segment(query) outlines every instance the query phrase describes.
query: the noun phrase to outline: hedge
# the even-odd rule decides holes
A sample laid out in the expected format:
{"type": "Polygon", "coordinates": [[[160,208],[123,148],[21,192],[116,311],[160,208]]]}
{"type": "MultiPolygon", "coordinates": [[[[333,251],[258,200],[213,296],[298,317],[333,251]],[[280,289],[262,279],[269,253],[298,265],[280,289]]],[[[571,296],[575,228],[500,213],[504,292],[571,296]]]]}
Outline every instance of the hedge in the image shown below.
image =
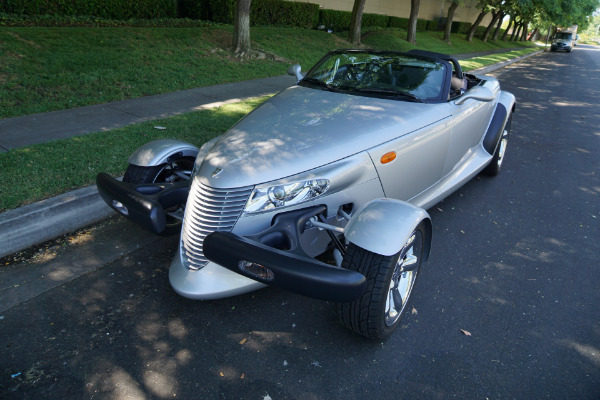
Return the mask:
{"type": "Polygon", "coordinates": [[[31,27],[156,27],[179,28],[208,27],[216,25],[215,23],[209,21],[199,20],[194,20],[186,18],[135,19],[122,20],[85,16],[36,15],[25,15],[0,13],[0,27],[20,27],[24,26],[31,27]]]}
{"type": "MultiPolygon", "coordinates": [[[[377,27],[386,28],[389,26],[390,18],[389,16],[381,14],[377,14],[363,13],[361,22],[361,26],[368,27],[377,27]]],[[[349,29],[349,24],[348,27],[349,29]]]]}
{"type": "MultiPolygon", "coordinates": [[[[319,18],[319,6],[316,4],[295,2],[280,0],[253,0],[251,5],[250,14],[250,22],[252,26],[291,26],[305,28],[312,28],[317,25],[319,18]]],[[[235,0],[210,0],[210,20],[217,22],[232,24],[234,19],[236,2],[235,0]]]]}
{"type": "Polygon", "coordinates": [[[420,19],[417,20],[417,25],[416,30],[417,32],[421,31],[425,31],[429,29],[428,28],[429,21],[420,19]]]}
{"type": "Polygon", "coordinates": [[[475,35],[477,37],[481,38],[484,34],[487,28],[487,25],[479,25],[476,30],[475,35]]]}
{"type": "Polygon", "coordinates": [[[463,22],[453,21],[452,23],[451,32],[454,33],[464,34],[468,33],[470,29],[472,24],[468,22],[463,22]]]}
{"type": "Polygon", "coordinates": [[[177,0],[177,13],[178,17],[190,18],[191,19],[211,20],[211,11],[210,0],[177,0]]]}
{"type": "Polygon", "coordinates": [[[409,23],[409,19],[407,18],[403,18],[392,16],[389,21],[389,27],[396,28],[400,28],[404,30],[408,30],[409,23]]]}
{"type": "Polygon", "coordinates": [[[26,0],[3,0],[0,4],[0,12],[12,14],[29,15],[59,15],[70,16],[93,15],[101,18],[114,19],[126,19],[137,18],[141,19],[152,18],[172,18],[176,16],[177,9],[175,0],[26,0]]]}
{"type": "Polygon", "coordinates": [[[251,24],[255,26],[292,26],[302,28],[313,28],[317,26],[319,15],[319,5],[317,4],[276,0],[252,0],[250,20],[251,24]]]}
{"type": "Polygon", "coordinates": [[[321,9],[319,13],[319,25],[323,25],[327,29],[331,29],[334,31],[341,31],[348,30],[351,22],[351,13],[346,11],[342,11],[326,9],[321,9]]]}

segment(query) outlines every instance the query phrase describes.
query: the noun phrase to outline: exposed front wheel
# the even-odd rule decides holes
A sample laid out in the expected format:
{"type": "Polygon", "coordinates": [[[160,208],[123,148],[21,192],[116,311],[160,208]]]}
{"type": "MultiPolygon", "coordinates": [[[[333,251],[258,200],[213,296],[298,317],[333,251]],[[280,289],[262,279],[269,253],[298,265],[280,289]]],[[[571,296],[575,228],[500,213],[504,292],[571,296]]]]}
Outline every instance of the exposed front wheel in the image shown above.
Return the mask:
{"type": "Polygon", "coordinates": [[[402,316],[407,309],[407,304],[417,278],[424,254],[424,228],[421,223],[414,231],[400,252],[391,256],[384,256],[369,251],[350,243],[343,260],[342,267],[362,273],[367,279],[367,288],[360,298],[352,302],[338,304],[338,312],[341,322],[348,328],[359,334],[372,339],[383,339],[389,336],[397,327],[402,316]]]}
{"type": "MultiPolygon", "coordinates": [[[[123,178],[123,182],[139,184],[150,183],[176,182],[190,179],[195,159],[187,157],[182,157],[171,162],[155,166],[140,166],[129,164],[123,178]]],[[[166,210],[166,228],[163,234],[170,234],[178,232],[181,226],[183,215],[183,206],[177,206],[166,210]]]]}

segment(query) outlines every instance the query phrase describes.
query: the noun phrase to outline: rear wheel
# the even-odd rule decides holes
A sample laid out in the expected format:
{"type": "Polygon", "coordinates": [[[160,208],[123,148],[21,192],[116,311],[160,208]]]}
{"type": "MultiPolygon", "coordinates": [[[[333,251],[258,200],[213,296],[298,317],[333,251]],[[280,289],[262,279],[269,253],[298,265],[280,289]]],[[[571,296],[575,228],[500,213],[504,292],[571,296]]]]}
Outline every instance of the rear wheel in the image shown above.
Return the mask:
{"type": "Polygon", "coordinates": [[[374,253],[350,243],[343,261],[342,267],[362,273],[367,279],[367,288],[360,298],[352,302],[338,304],[338,310],[340,320],[346,327],[361,335],[374,339],[384,339],[394,332],[397,327],[402,316],[406,311],[408,302],[418,275],[424,252],[424,227],[420,224],[412,234],[400,253],[390,256],[385,256],[374,253]]]}
{"type": "MultiPolygon", "coordinates": [[[[171,162],[155,166],[140,166],[129,164],[123,178],[123,182],[139,184],[150,183],[176,182],[190,179],[195,159],[187,157],[182,157],[171,162]]],[[[169,234],[178,232],[181,226],[183,215],[183,206],[176,206],[166,210],[166,228],[163,234],[169,234]]]]}
{"type": "Polygon", "coordinates": [[[495,152],[491,161],[489,165],[485,168],[483,172],[487,175],[492,176],[497,176],[499,173],[503,162],[508,140],[509,134],[511,128],[512,120],[512,115],[510,115],[506,124],[505,125],[500,141],[496,148],[495,152]]]}

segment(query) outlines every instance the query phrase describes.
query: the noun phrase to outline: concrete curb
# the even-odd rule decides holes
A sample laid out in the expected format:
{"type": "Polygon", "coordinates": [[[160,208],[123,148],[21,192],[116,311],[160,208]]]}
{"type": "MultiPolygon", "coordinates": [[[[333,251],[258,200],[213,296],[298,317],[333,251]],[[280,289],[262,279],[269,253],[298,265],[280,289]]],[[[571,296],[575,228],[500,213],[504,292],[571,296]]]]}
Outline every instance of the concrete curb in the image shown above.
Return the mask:
{"type": "MultiPolygon", "coordinates": [[[[63,194],[58,196],[0,214],[0,258],[24,249],[95,223],[113,214],[113,210],[105,204],[99,195],[95,185],[63,194]]],[[[485,74],[498,70],[507,66],[543,52],[542,50],[518,58],[470,71],[470,73],[485,74]]]]}
{"type": "Polygon", "coordinates": [[[12,210],[0,214],[0,258],[5,256],[76,230],[104,219],[111,215],[114,211],[106,205],[99,195],[95,185],[93,185],[12,210]]]}
{"type": "Polygon", "coordinates": [[[544,52],[544,50],[540,50],[535,52],[513,59],[505,61],[495,64],[477,69],[469,71],[469,73],[483,74],[484,75],[490,73],[508,66],[512,64],[516,63],[533,56],[540,54],[544,52]]]}

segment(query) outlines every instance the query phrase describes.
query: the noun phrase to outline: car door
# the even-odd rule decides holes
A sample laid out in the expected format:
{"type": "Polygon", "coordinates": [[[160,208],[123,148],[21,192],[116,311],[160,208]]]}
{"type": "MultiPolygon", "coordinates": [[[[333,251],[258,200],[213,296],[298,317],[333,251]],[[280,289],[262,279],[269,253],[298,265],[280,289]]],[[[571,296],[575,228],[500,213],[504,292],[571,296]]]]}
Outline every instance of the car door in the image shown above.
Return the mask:
{"type": "Polygon", "coordinates": [[[478,145],[486,131],[493,110],[497,101],[486,102],[468,98],[465,102],[459,105],[454,101],[448,102],[451,108],[452,118],[451,140],[443,171],[443,175],[447,174],[455,168],[460,167],[461,162],[470,149],[478,145]]]}

